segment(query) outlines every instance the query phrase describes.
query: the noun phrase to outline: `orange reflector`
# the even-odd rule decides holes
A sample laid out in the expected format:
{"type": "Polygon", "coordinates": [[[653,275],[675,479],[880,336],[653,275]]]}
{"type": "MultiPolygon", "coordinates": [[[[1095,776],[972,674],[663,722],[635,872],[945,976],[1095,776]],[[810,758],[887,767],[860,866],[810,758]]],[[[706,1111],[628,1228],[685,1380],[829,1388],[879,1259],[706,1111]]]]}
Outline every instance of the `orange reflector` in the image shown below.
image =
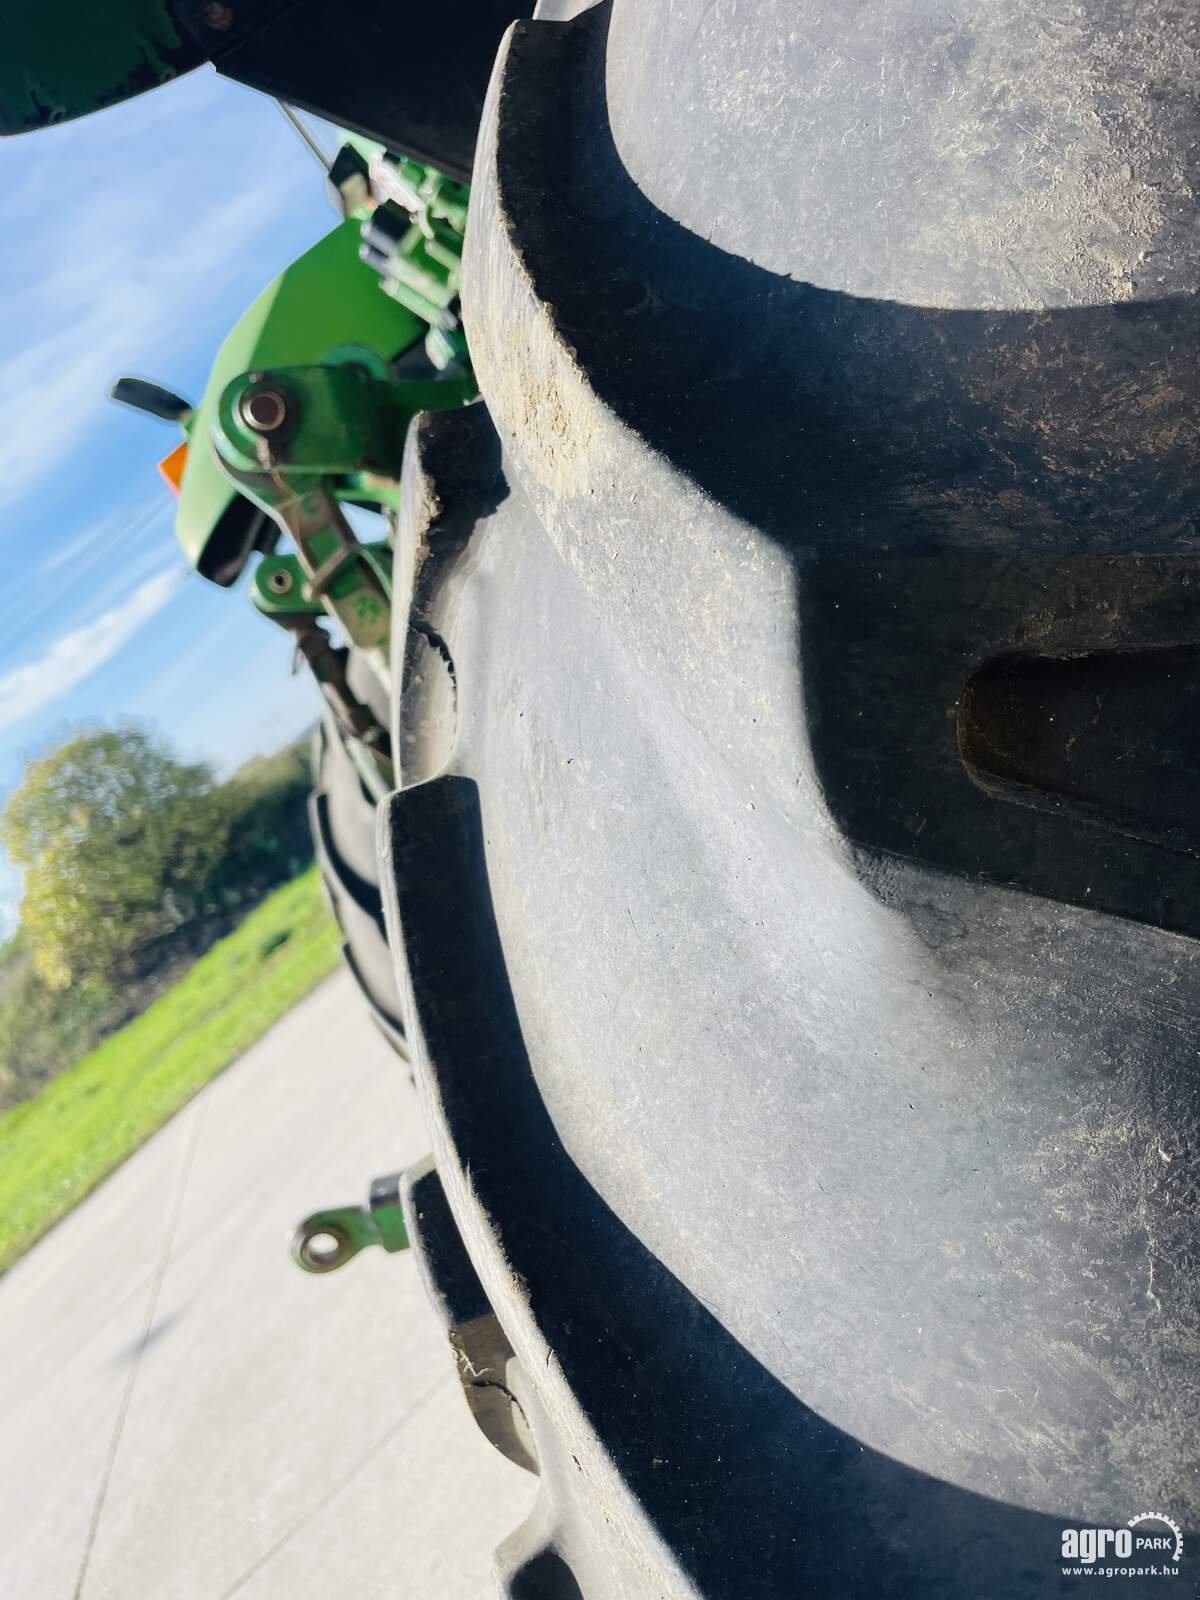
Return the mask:
{"type": "Polygon", "coordinates": [[[157,463],[158,470],[176,496],[180,493],[181,485],[187,459],[188,443],[185,439],[157,463]]]}

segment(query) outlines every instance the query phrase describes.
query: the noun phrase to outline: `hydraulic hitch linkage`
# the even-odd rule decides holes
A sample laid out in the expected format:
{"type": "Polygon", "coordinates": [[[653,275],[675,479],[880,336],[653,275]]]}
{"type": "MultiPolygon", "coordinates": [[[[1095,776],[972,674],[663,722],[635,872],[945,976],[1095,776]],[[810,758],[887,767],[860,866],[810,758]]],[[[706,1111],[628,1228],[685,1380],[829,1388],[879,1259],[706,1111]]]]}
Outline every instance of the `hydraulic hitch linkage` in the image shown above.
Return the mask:
{"type": "Polygon", "coordinates": [[[185,438],[159,466],[181,503],[177,529],[192,566],[223,585],[235,580],[252,548],[263,557],[252,574],[256,608],[292,635],[298,658],[308,662],[369,790],[381,798],[394,779],[388,733],[373,707],[387,704],[391,592],[391,541],[361,541],[343,507],[350,504],[394,522],[405,433],[417,412],[460,407],[478,393],[457,309],[469,189],[433,167],[389,152],[373,141],[348,133],[327,171],[330,193],[343,221],[281,274],[252,305],[221,348],[201,407],[141,378],[121,377],[110,390],[114,399],[181,427],[185,438]],[[221,534],[231,502],[241,497],[258,516],[233,543],[232,565],[221,534]],[[352,657],[382,681],[379,695],[349,668],[352,657]],[[251,370],[226,378],[258,351],[265,353],[251,370]],[[278,552],[281,535],[292,540],[295,554],[278,552]],[[236,366],[223,364],[230,347],[238,351],[236,366]],[[321,624],[332,621],[336,639],[321,624]]]}
{"type": "Polygon", "coordinates": [[[267,554],[255,569],[253,598],[259,610],[292,633],[335,715],[366,757],[369,780],[380,793],[392,780],[388,734],[368,706],[354,696],[345,678],[346,650],[335,648],[316,619],[328,614],[387,685],[391,607],[391,549],[388,542],[360,543],[343,509],[344,502],[391,507],[397,503],[404,439],[409,424],[418,411],[459,407],[475,394],[470,368],[434,379],[395,379],[374,351],[344,345],[317,365],[248,372],[231,381],[221,396],[214,442],[222,469],[244,496],[261,509],[292,542],[295,554],[267,554]]]}

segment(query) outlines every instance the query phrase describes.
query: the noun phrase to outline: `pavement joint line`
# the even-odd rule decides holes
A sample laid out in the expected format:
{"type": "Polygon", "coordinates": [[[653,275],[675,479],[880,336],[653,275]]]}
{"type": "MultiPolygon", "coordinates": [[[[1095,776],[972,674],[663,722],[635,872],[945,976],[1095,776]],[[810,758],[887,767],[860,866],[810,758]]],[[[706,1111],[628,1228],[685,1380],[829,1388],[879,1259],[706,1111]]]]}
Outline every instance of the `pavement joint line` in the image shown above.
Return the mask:
{"type": "MultiPolygon", "coordinates": [[[[71,1352],[39,1387],[26,1394],[5,1412],[0,1413],[0,1430],[50,1383],[58,1384],[64,1372],[85,1353],[104,1330],[142,1293],[153,1283],[159,1268],[151,1269],[128,1290],[106,1314],[93,1324],[86,1337],[74,1345],[71,1352]]],[[[234,1202],[227,1208],[215,1211],[211,1219],[200,1228],[192,1238],[171,1252],[167,1260],[168,1269],[183,1260],[194,1248],[206,1241],[215,1230],[225,1224],[241,1210],[247,1209],[256,1203],[258,1195],[251,1193],[234,1202]]]]}
{"type": "Polygon", "coordinates": [[[168,1225],[148,1298],[137,1348],[129,1370],[97,1490],[72,1599],[81,1600],[89,1566],[125,1424],[152,1328],[163,1283],[170,1264],[173,1245],[204,1119],[205,1102],[201,1101],[197,1107],[177,1178],[168,1225]]]}
{"type": "Polygon", "coordinates": [[[321,1511],[331,1504],[354,1479],[405,1427],[437,1392],[453,1379],[453,1373],[445,1373],[424,1391],[419,1397],[351,1466],[339,1479],[281,1534],[279,1538],[242,1573],[229,1588],[223,1591],[220,1600],[230,1600],[260,1571],[321,1511]]]}
{"type": "Polygon", "coordinates": [[[0,1434],[6,1429],[11,1420],[40,1396],[50,1384],[59,1385],[63,1374],[86,1352],[105,1329],[120,1316],[127,1306],[151,1285],[154,1275],[152,1270],[142,1278],[102,1317],[91,1325],[90,1331],[85,1338],[76,1342],[70,1352],[46,1379],[22,1395],[7,1411],[0,1413],[0,1434]]]}
{"type": "MultiPolygon", "coordinates": [[[[106,1314],[93,1324],[87,1336],[75,1344],[71,1351],[43,1383],[26,1394],[6,1411],[0,1414],[0,1433],[10,1420],[40,1395],[49,1384],[58,1384],[64,1372],[87,1352],[99,1336],[134,1301],[153,1283],[158,1269],[152,1268],[128,1290],[106,1314]]],[[[228,1212],[220,1212],[191,1239],[170,1254],[166,1267],[172,1267],[185,1258],[192,1249],[207,1239],[212,1232],[240,1207],[251,1204],[254,1196],[235,1203],[228,1212]]]]}
{"type": "MultiPolygon", "coordinates": [[[[83,1355],[94,1341],[113,1320],[154,1281],[158,1267],[147,1272],[99,1321],[93,1324],[87,1336],[76,1344],[46,1383],[52,1382],[57,1384],[66,1368],[83,1355]]],[[[257,1204],[257,1195],[250,1191],[227,1207],[215,1211],[210,1220],[202,1224],[189,1240],[171,1252],[167,1265],[172,1267],[239,1211],[257,1204]]],[[[152,1141],[168,1133],[177,1119],[197,1107],[219,1080],[213,1080],[179,1110],[138,1149],[144,1149],[152,1141]]],[[[0,1413],[0,1430],[46,1387],[45,1383],[26,1394],[6,1411],[0,1413]]],[[[115,1177],[122,1169],[119,1165],[103,1182],[115,1177]]],[[[40,1238],[30,1249],[29,1255],[43,1244],[40,1238]]],[[[0,1297],[6,1279],[6,1275],[0,1275],[0,1297]]],[[[79,1202],[80,1207],[93,1197],[89,1194],[79,1202]]],[[[239,1064],[240,1060],[224,1070],[228,1073],[239,1064]]]]}
{"type": "MultiPolygon", "coordinates": [[[[274,1023],[214,1077],[204,1084],[159,1126],[144,1138],[142,1142],[129,1152],[87,1192],[79,1196],[72,1206],[43,1232],[6,1268],[0,1271],[0,1284],[12,1281],[12,1275],[20,1270],[27,1259],[61,1231],[86,1203],[102,1193],[108,1185],[116,1181],[128,1163],[138,1158],[154,1141],[167,1133],[178,1119],[186,1115],[200,1099],[219,1086],[274,1032],[290,1020],[291,1013],[287,1013],[274,1023]]],[[[309,998],[343,976],[335,971],[318,983],[293,1009],[300,1009],[309,998]]]]}

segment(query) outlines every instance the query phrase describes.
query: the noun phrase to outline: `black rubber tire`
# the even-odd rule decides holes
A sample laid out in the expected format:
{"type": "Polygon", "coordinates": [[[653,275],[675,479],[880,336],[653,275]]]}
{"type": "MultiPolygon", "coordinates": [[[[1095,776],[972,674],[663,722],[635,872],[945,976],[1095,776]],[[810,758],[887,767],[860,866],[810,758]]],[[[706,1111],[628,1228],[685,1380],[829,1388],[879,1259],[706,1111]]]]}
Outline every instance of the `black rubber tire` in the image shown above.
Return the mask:
{"type": "Polygon", "coordinates": [[[402,1055],[406,1052],[400,1004],[384,921],[375,843],[375,801],[366,787],[333,717],[326,711],[314,734],[312,755],[313,789],[308,806],[315,851],[329,906],[342,934],[342,954],[383,1034],[402,1055]]]}

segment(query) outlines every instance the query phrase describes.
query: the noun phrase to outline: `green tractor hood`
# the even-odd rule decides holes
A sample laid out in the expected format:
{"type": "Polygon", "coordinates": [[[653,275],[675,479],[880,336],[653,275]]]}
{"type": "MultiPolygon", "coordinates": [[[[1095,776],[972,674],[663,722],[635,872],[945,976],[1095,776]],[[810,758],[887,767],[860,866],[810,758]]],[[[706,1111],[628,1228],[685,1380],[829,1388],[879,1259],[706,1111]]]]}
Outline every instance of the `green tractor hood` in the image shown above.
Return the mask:
{"type": "Polygon", "coordinates": [[[0,135],[20,134],[94,112],[159,86],[209,61],[223,75],[384,143],[390,150],[432,163],[461,181],[469,179],[479,115],[500,36],[515,17],[530,15],[533,0],[453,0],[449,6],[407,6],[392,0],[198,0],[40,0],[12,0],[0,7],[0,135]]]}
{"type": "MultiPolygon", "coordinates": [[[[52,5],[7,5],[0,20],[0,134],[15,134],[47,126],[112,105],[160,85],[201,64],[211,53],[182,26],[175,9],[160,0],[125,0],[100,12],[92,0],[58,0],[52,5]]],[[[231,8],[207,7],[214,19],[231,8]]],[[[209,29],[215,41],[221,31],[209,29]]]]}

